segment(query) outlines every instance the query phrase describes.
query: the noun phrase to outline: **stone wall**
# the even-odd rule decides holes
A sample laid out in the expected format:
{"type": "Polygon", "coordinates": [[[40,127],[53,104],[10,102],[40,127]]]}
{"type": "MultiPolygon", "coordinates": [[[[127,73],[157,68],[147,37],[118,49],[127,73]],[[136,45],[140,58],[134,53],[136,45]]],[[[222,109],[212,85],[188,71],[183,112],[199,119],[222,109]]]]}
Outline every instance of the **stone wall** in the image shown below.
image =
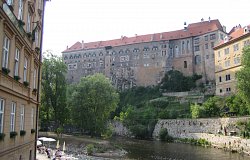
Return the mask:
{"type": "Polygon", "coordinates": [[[114,134],[120,136],[126,137],[130,137],[132,135],[130,131],[119,121],[112,121],[111,123],[114,128],[114,134]]]}
{"type": "Polygon", "coordinates": [[[245,139],[238,137],[233,136],[229,136],[230,131],[235,131],[236,133],[240,133],[240,131],[238,127],[237,129],[236,123],[239,121],[243,121],[250,120],[250,117],[242,117],[238,118],[221,118],[199,119],[175,119],[163,120],[159,120],[156,125],[153,133],[153,137],[158,140],[158,137],[159,133],[162,128],[166,128],[167,129],[170,136],[177,138],[191,138],[198,139],[202,138],[212,143],[212,145],[217,147],[220,148],[224,148],[240,152],[250,153],[250,139],[245,139]],[[217,133],[221,132],[221,134],[217,133]]]}
{"type": "Polygon", "coordinates": [[[161,128],[167,128],[168,130],[169,135],[174,136],[172,137],[177,137],[181,138],[183,134],[194,133],[208,133],[217,134],[219,130],[220,131],[224,133],[226,131],[228,134],[230,131],[234,131],[239,132],[239,130],[236,126],[236,122],[239,121],[245,121],[250,119],[250,117],[243,117],[239,118],[220,118],[200,119],[175,119],[163,120],[159,120],[156,125],[153,133],[153,137],[157,137],[161,128]]]}

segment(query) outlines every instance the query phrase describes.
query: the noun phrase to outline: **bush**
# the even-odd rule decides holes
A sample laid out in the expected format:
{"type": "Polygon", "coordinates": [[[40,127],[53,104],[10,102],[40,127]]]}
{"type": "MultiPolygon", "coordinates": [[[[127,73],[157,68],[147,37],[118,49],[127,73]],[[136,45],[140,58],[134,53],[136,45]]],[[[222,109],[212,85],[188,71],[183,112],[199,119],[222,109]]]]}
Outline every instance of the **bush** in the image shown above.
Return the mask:
{"type": "Polygon", "coordinates": [[[0,141],[4,140],[5,134],[4,133],[0,133],[0,141]]]}
{"type": "Polygon", "coordinates": [[[10,132],[10,138],[15,138],[17,136],[17,132],[13,131],[14,132],[10,132]]]}
{"type": "Polygon", "coordinates": [[[159,131],[159,136],[160,140],[164,141],[166,137],[167,135],[168,137],[168,132],[166,128],[161,128],[160,133],[159,131]]]}
{"type": "Polygon", "coordinates": [[[112,125],[110,124],[109,123],[104,133],[103,134],[104,139],[107,139],[112,137],[113,135],[113,131],[114,129],[112,125]]]}
{"type": "Polygon", "coordinates": [[[35,129],[31,129],[31,134],[35,133],[36,130],[35,129]]]}
{"type": "Polygon", "coordinates": [[[26,133],[26,131],[24,130],[20,130],[20,136],[24,136],[26,133]]]}
{"type": "Polygon", "coordinates": [[[88,155],[92,155],[94,151],[94,145],[92,144],[88,144],[87,147],[87,153],[88,155]]]}
{"type": "Polygon", "coordinates": [[[159,137],[161,141],[165,141],[172,142],[173,141],[173,137],[169,136],[168,133],[167,129],[165,128],[161,128],[160,132],[159,133],[159,137]]]}

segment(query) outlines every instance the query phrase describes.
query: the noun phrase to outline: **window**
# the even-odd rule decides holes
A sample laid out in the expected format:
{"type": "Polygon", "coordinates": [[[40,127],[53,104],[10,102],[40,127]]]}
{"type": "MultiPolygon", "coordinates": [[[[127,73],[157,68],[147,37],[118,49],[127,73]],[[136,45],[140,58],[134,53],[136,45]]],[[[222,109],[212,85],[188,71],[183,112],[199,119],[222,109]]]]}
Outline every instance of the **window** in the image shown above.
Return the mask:
{"type": "Polygon", "coordinates": [[[206,55],[206,59],[209,59],[209,55],[206,55]]]}
{"type": "Polygon", "coordinates": [[[218,51],[218,57],[221,57],[220,51],[218,51]]]}
{"type": "Polygon", "coordinates": [[[31,15],[29,11],[27,17],[27,22],[26,29],[27,33],[31,32],[31,15]]]}
{"type": "Polygon", "coordinates": [[[20,108],[20,130],[24,130],[24,105],[21,105],[20,108]]]}
{"type": "Polygon", "coordinates": [[[240,64],[241,60],[240,57],[235,57],[234,60],[234,64],[240,64]]]}
{"type": "Polygon", "coordinates": [[[215,47],[214,46],[214,42],[211,42],[211,48],[215,47]]]}
{"type": "Polygon", "coordinates": [[[6,3],[9,5],[13,5],[13,0],[6,0],[6,3]]]}
{"type": "Polygon", "coordinates": [[[222,89],[220,89],[220,93],[222,93],[222,89]]]}
{"type": "Polygon", "coordinates": [[[39,34],[37,29],[36,28],[35,35],[35,44],[38,48],[39,46],[39,34]]]}
{"type": "Polygon", "coordinates": [[[4,99],[1,99],[0,97],[0,133],[3,133],[3,128],[4,114],[4,107],[5,103],[4,105],[4,99]]]}
{"type": "Polygon", "coordinates": [[[208,49],[208,44],[206,42],[205,47],[205,49],[208,49]]]}
{"type": "Polygon", "coordinates": [[[195,58],[195,63],[196,65],[201,63],[201,56],[200,55],[196,55],[195,58]]]}
{"type": "Polygon", "coordinates": [[[226,77],[226,81],[229,81],[230,79],[230,74],[227,74],[226,77]]]}
{"type": "Polygon", "coordinates": [[[187,68],[187,61],[184,61],[184,68],[187,68]]]}
{"type": "Polygon", "coordinates": [[[33,75],[33,89],[36,89],[36,81],[37,73],[37,69],[35,67],[33,75]]]}
{"type": "Polygon", "coordinates": [[[242,45],[246,46],[250,45],[250,40],[249,39],[243,42],[244,44],[242,45]]]}
{"type": "Polygon", "coordinates": [[[208,41],[208,36],[206,34],[205,39],[205,41],[208,41]]]}
{"type": "Polygon", "coordinates": [[[147,63],[143,65],[145,66],[143,67],[148,67],[150,65],[147,63]]]}
{"type": "Polygon", "coordinates": [[[212,40],[216,39],[216,35],[215,34],[211,34],[210,36],[210,40],[212,40]]]}
{"type": "Polygon", "coordinates": [[[10,40],[7,36],[5,36],[4,41],[3,52],[2,67],[7,68],[8,68],[8,62],[9,54],[10,40]]]}
{"type": "Polygon", "coordinates": [[[195,38],[194,40],[194,44],[199,44],[199,38],[195,38]]]}
{"type": "Polygon", "coordinates": [[[226,60],[228,61],[225,61],[225,67],[229,67],[230,65],[230,60],[226,60]]]}
{"type": "Polygon", "coordinates": [[[223,77],[219,76],[219,82],[222,82],[222,78],[223,77]]]}
{"type": "Polygon", "coordinates": [[[178,54],[179,54],[179,50],[177,44],[175,47],[175,53],[178,54]]]}
{"type": "Polygon", "coordinates": [[[17,47],[16,50],[15,58],[14,67],[14,76],[18,76],[19,75],[18,71],[19,73],[19,59],[20,51],[17,47]]]}
{"type": "Polygon", "coordinates": [[[26,57],[24,59],[24,67],[23,80],[25,82],[27,82],[27,71],[28,61],[26,57]]]}
{"type": "Polygon", "coordinates": [[[234,51],[238,51],[239,50],[239,46],[240,45],[236,44],[234,46],[233,44],[234,51]]]}
{"type": "Polygon", "coordinates": [[[220,39],[223,40],[224,40],[224,35],[222,34],[220,34],[220,39]]]}
{"type": "Polygon", "coordinates": [[[10,132],[16,131],[15,130],[15,118],[16,104],[17,103],[13,102],[11,103],[11,107],[10,122],[10,132]]]}
{"type": "Polygon", "coordinates": [[[32,108],[31,111],[31,126],[33,130],[34,128],[34,108],[32,108]]]}
{"type": "Polygon", "coordinates": [[[189,49],[189,41],[187,41],[187,52],[189,49]]]}
{"type": "Polygon", "coordinates": [[[23,20],[23,0],[19,0],[18,7],[18,18],[19,20],[23,20]]]}
{"type": "Polygon", "coordinates": [[[144,53],[143,56],[143,58],[149,58],[149,54],[148,53],[144,53]]]}
{"type": "Polygon", "coordinates": [[[225,55],[229,54],[229,48],[225,48],[227,49],[224,49],[224,53],[225,55]]]}
{"type": "Polygon", "coordinates": [[[230,88],[226,88],[226,92],[231,92],[231,88],[229,87],[230,88]]]}
{"type": "Polygon", "coordinates": [[[199,46],[194,46],[194,51],[199,51],[200,50],[199,46]]]}

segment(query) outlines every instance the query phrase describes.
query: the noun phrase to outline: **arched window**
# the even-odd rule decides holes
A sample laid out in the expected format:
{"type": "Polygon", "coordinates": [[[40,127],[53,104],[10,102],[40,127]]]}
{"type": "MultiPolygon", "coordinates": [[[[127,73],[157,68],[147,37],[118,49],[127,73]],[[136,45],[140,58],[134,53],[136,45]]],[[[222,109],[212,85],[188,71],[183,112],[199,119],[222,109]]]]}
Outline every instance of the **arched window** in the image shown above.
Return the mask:
{"type": "Polygon", "coordinates": [[[175,53],[176,55],[179,54],[179,49],[177,45],[175,47],[175,53]]]}

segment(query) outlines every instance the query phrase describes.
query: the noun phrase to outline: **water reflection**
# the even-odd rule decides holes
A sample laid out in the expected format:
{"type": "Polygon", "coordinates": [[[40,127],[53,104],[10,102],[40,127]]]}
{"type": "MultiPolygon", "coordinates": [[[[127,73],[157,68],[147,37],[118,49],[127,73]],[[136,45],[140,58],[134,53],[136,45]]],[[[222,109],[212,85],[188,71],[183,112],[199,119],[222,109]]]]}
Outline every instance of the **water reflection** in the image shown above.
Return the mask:
{"type": "Polygon", "coordinates": [[[185,144],[167,143],[156,141],[133,140],[123,139],[119,138],[114,141],[113,142],[118,144],[122,146],[124,149],[128,151],[127,157],[128,159],[147,160],[151,160],[149,159],[156,160],[250,160],[250,156],[244,156],[240,154],[236,153],[226,152],[225,151],[213,148],[207,148],[185,144]]]}

